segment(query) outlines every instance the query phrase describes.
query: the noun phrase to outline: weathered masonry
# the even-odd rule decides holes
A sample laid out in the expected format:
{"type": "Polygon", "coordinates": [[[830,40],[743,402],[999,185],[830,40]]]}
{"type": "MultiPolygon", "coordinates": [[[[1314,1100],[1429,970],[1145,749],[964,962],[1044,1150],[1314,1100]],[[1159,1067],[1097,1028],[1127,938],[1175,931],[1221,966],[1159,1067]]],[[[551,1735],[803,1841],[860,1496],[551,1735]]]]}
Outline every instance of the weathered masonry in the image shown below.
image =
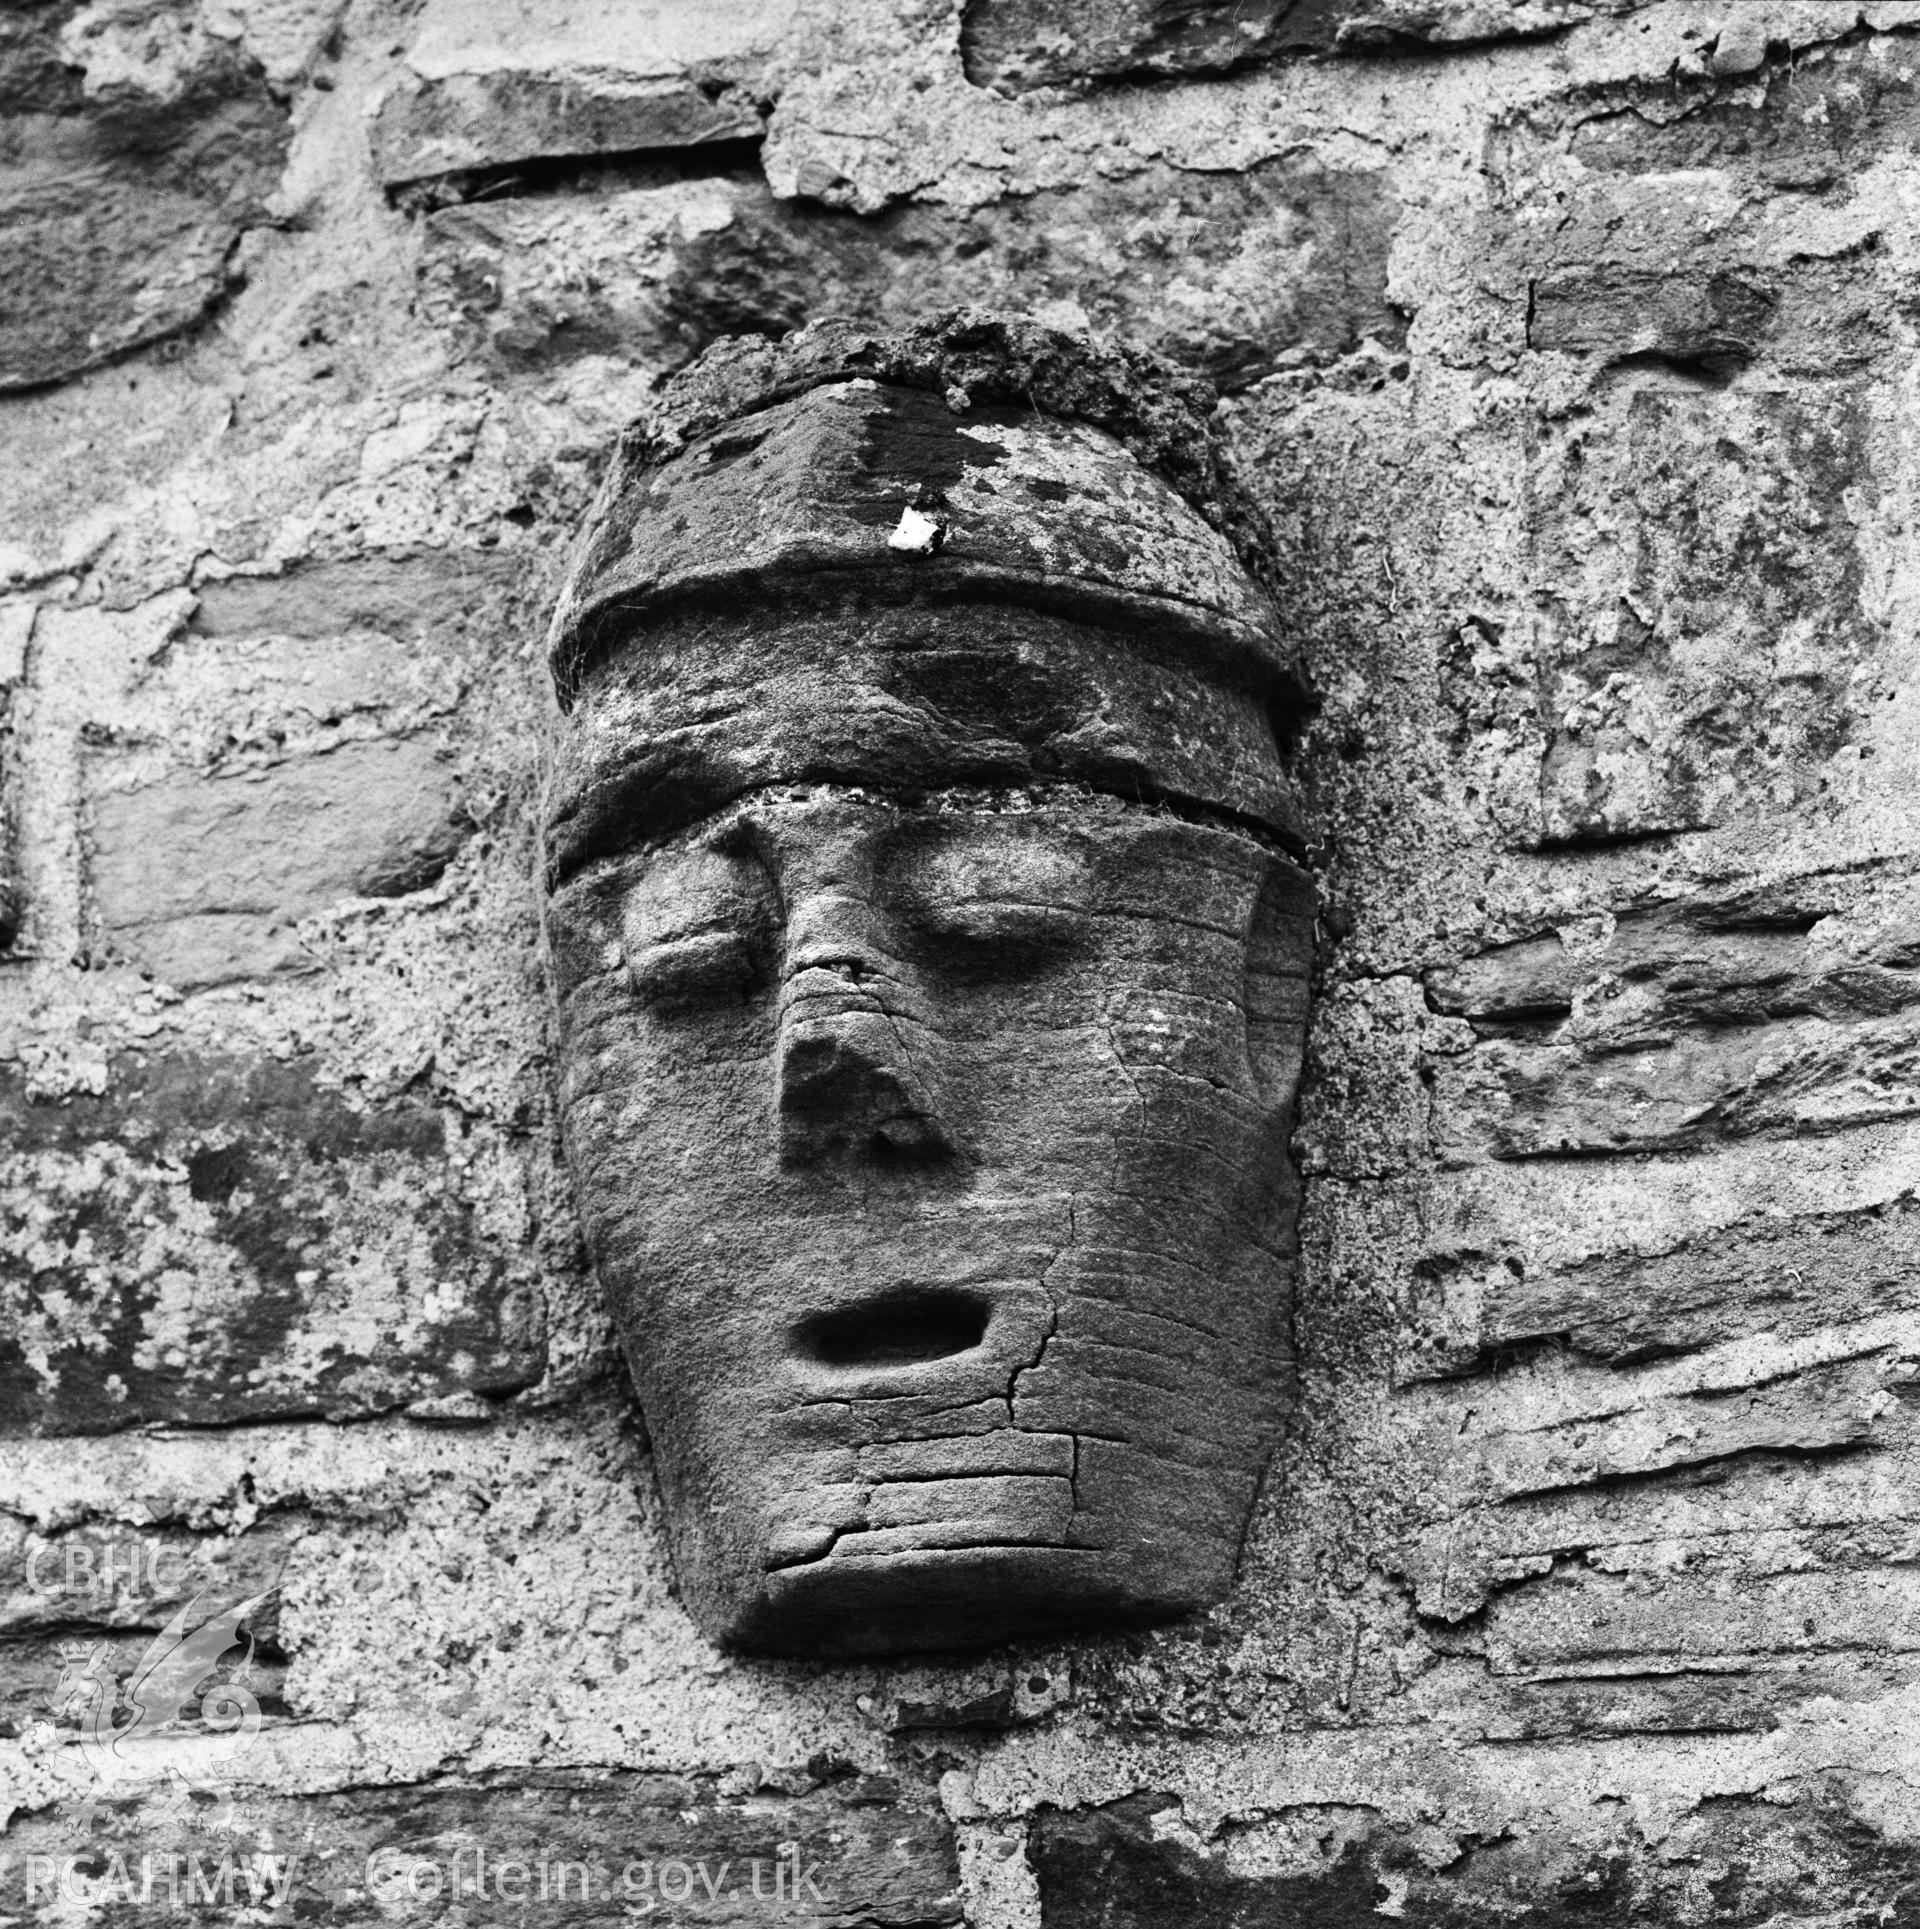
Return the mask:
{"type": "MultiPolygon", "coordinates": [[[[1882,1923],[1920,1907],[1920,1592],[1916,1592],[1916,672],[1914,287],[1920,7],[1887,0],[1310,0],[1234,7],[956,0],[561,6],[554,0],[21,0],[0,19],[0,1161],[0,1913],[60,1923],[132,1920],[144,1867],[290,1874],[311,1920],[567,1920],[671,1901],[686,1922],[1035,1925],[1882,1923]],[[1268,984],[1312,996],[1296,1113],[1246,1211],[1290,1214],[1297,1244],[1253,1418],[1227,1369],[1205,1420],[1267,1466],[1234,1560],[1142,1625],[1047,1631],[907,1656],[732,1654],[673,1556],[672,1412],[650,1439],[591,1255],[608,1251],[560,1115],[578,1039],[554,1019],[541,909],[553,702],[542,640],[617,447],[665,450],[702,351],[843,316],[862,339],[898,340],[965,306],[1158,370],[1133,426],[905,382],[941,434],[1098,436],[1191,508],[1167,462],[1190,415],[1250,527],[1298,687],[1253,733],[1256,679],[1186,674],[1177,650],[1084,650],[1087,608],[992,597],[1003,653],[1034,674],[943,685],[944,757],[998,756],[902,803],[921,855],[869,871],[902,953],[1024,864],[1043,903],[1088,911],[1120,843],[1150,834],[1310,873],[1315,932],[1286,928],[1268,984]],[[241,1641],[169,1706],[132,1690],[208,1616],[260,1598],[241,1641]],[[1153,816],[1098,761],[1089,698],[1169,769],[1153,816]]],[[[792,1533],[793,1569],[927,1537],[906,1487],[1062,1521],[1087,1416],[1012,1424],[1046,1318],[951,1279],[879,1334],[810,1305],[768,1323],[829,1376],[862,1350],[1007,1347],[978,1474],[862,1439],[792,1533]]],[[[933,1207],[967,1000],[1045,1014],[1091,955],[1030,920],[1027,977],[945,991],[946,1057],[821,1049],[728,1114],[844,1204],[850,1144],[889,1135],[933,1207]]],[[[885,843],[799,724],[736,745],[792,874],[885,843]]],[[[792,668],[688,605],[719,703],[792,668]]],[[[1034,1103],[1110,1097],[1144,1014],[1109,1058],[1066,1049],[1034,1103]]],[[[778,717],[828,719],[918,605],[872,599],[869,658],[778,717]]],[[[657,993],[700,990],[683,945],[721,931],[641,931],[657,993]]],[[[860,527],[888,583],[955,563],[889,545],[907,501],[860,527]]],[[[583,732],[623,658],[609,633],[564,728],[583,732]]],[[[1253,1104],[1252,1059],[1180,1088],[1253,1104]]],[[[779,635],[813,634],[819,611],[782,590],[779,635]]],[[[1171,1342],[1160,1413],[1196,1397],[1171,1342]]]]}

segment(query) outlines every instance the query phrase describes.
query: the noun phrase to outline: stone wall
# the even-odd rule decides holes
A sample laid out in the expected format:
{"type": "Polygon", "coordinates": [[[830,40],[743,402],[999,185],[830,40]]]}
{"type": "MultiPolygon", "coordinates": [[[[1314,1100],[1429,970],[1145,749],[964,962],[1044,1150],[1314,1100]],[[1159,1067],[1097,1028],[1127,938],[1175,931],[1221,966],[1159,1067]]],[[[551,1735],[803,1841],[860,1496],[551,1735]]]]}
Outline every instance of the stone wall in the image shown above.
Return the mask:
{"type": "Polygon", "coordinates": [[[50,1925],[246,1913],[263,1920],[1079,1925],[1877,1923],[1920,1919],[1920,1204],[1919,570],[1913,561],[1920,4],[1749,0],[963,0],[10,0],[0,13],[0,932],[0,1254],[0,1913],[50,1925]],[[1216,378],[1237,460],[1281,527],[1322,707],[1303,754],[1325,902],[1313,1061],[1297,1145],[1309,1186],[1293,1418],[1229,1602],[1192,1625],[956,1661],[826,1667],[720,1658],[673,1599],[640,1422],[581,1256],[554,1140],[531,867],[545,609],[612,434],[703,343],[839,309],[897,323],[958,300],[999,302],[1143,342],[1216,378]],[[79,1673],[129,1680],[181,1607],[257,1597],[253,1731],[156,1718],[115,1754],[87,1748],[79,1673]],[[178,1792],[227,1756],[234,1799],[178,1792]]]}

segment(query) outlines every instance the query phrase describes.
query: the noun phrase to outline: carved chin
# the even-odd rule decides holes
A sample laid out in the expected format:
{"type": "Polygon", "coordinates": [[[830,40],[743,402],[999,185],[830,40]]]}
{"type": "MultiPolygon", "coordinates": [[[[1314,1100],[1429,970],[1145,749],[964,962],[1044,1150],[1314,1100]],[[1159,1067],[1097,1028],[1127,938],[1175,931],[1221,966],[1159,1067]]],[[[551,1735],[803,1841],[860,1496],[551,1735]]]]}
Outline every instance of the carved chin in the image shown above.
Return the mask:
{"type": "Polygon", "coordinates": [[[1186,1225],[1172,1225],[1099,1187],[1023,1203],[970,1194],[948,1203],[896,1183],[879,1192],[847,1185],[806,1214],[764,1199],[761,1231],[741,1228],[726,1196],[712,1196],[707,1264],[691,1263],[677,1240],[655,1250],[657,1263],[604,1264],[634,1343],[634,1364],[653,1425],[689,1603],[715,1638],[747,1647],[843,1653],[995,1641],[1012,1632],[1096,1620],[1162,1617],[1216,1599],[1225,1589],[1279,1412],[1290,1270],[1240,1224],[1189,1200],[1186,1225]],[[872,1236],[876,1216],[894,1221],[890,1238],[872,1236]]]}
{"type": "Polygon", "coordinates": [[[715,1638],[755,1648],[847,1652],[992,1641],[1018,1629],[1173,1613],[1216,1598],[1225,1589],[1275,1423],[1286,1364],[1282,1319],[1291,1283],[1285,1264],[1197,1206],[1178,1243],[1209,1255],[1204,1267],[1146,1244],[1177,1232],[1098,1190],[1026,1203],[980,1199],[942,1207],[895,1186],[878,1198],[853,1188],[808,1217],[771,1208],[760,1236],[735,1230],[717,1200],[710,1267],[662,1252],[657,1268],[608,1264],[657,1442],[689,1603],[715,1638]],[[892,1239],[870,1236],[876,1213],[894,1218],[892,1239]]]}

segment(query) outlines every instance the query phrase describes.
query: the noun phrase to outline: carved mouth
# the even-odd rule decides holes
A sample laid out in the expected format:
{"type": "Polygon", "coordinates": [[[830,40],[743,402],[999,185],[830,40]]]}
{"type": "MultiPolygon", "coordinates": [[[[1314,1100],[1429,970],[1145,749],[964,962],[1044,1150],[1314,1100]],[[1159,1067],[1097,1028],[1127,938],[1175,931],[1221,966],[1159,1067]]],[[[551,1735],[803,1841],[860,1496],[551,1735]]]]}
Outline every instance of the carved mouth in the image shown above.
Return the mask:
{"type": "Polygon", "coordinates": [[[963,1354],[979,1346],[985,1337],[991,1310],[987,1302],[973,1294],[931,1289],[907,1289],[803,1319],[792,1331],[794,1353],[814,1365],[841,1372],[918,1365],[963,1354]]]}

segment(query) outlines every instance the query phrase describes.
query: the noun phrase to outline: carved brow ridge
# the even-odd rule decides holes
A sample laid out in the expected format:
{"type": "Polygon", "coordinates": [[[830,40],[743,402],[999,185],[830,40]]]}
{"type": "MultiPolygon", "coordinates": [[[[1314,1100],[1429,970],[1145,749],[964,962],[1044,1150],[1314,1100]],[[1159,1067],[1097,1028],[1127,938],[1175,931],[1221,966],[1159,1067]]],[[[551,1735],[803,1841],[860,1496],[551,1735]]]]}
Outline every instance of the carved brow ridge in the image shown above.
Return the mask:
{"type": "Polygon", "coordinates": [[[993,800],[1021,800],[1034,807],[1092,797],[1108,800],[1132,812],[1184,822],[1238,836],[1304,867],[1308,859],[1303,841],[1238,809],[1147,783],[1125,788],[1079,781],[907,791],[896,787],[801,779],[747,784],[717,801],[699,817],[659,836],[623,835],[617,824],[605,824],[577,843],[564,860],[549,866],[548,889],[554,892],[597,863],[665,848],[699,822],[708,821],[760,799],[778,800],[798,792],[830,792],[935,814],[1002,809],[993,800]],[[956,797],[979,800],[942,806],[940,799],[956,797]]]}

